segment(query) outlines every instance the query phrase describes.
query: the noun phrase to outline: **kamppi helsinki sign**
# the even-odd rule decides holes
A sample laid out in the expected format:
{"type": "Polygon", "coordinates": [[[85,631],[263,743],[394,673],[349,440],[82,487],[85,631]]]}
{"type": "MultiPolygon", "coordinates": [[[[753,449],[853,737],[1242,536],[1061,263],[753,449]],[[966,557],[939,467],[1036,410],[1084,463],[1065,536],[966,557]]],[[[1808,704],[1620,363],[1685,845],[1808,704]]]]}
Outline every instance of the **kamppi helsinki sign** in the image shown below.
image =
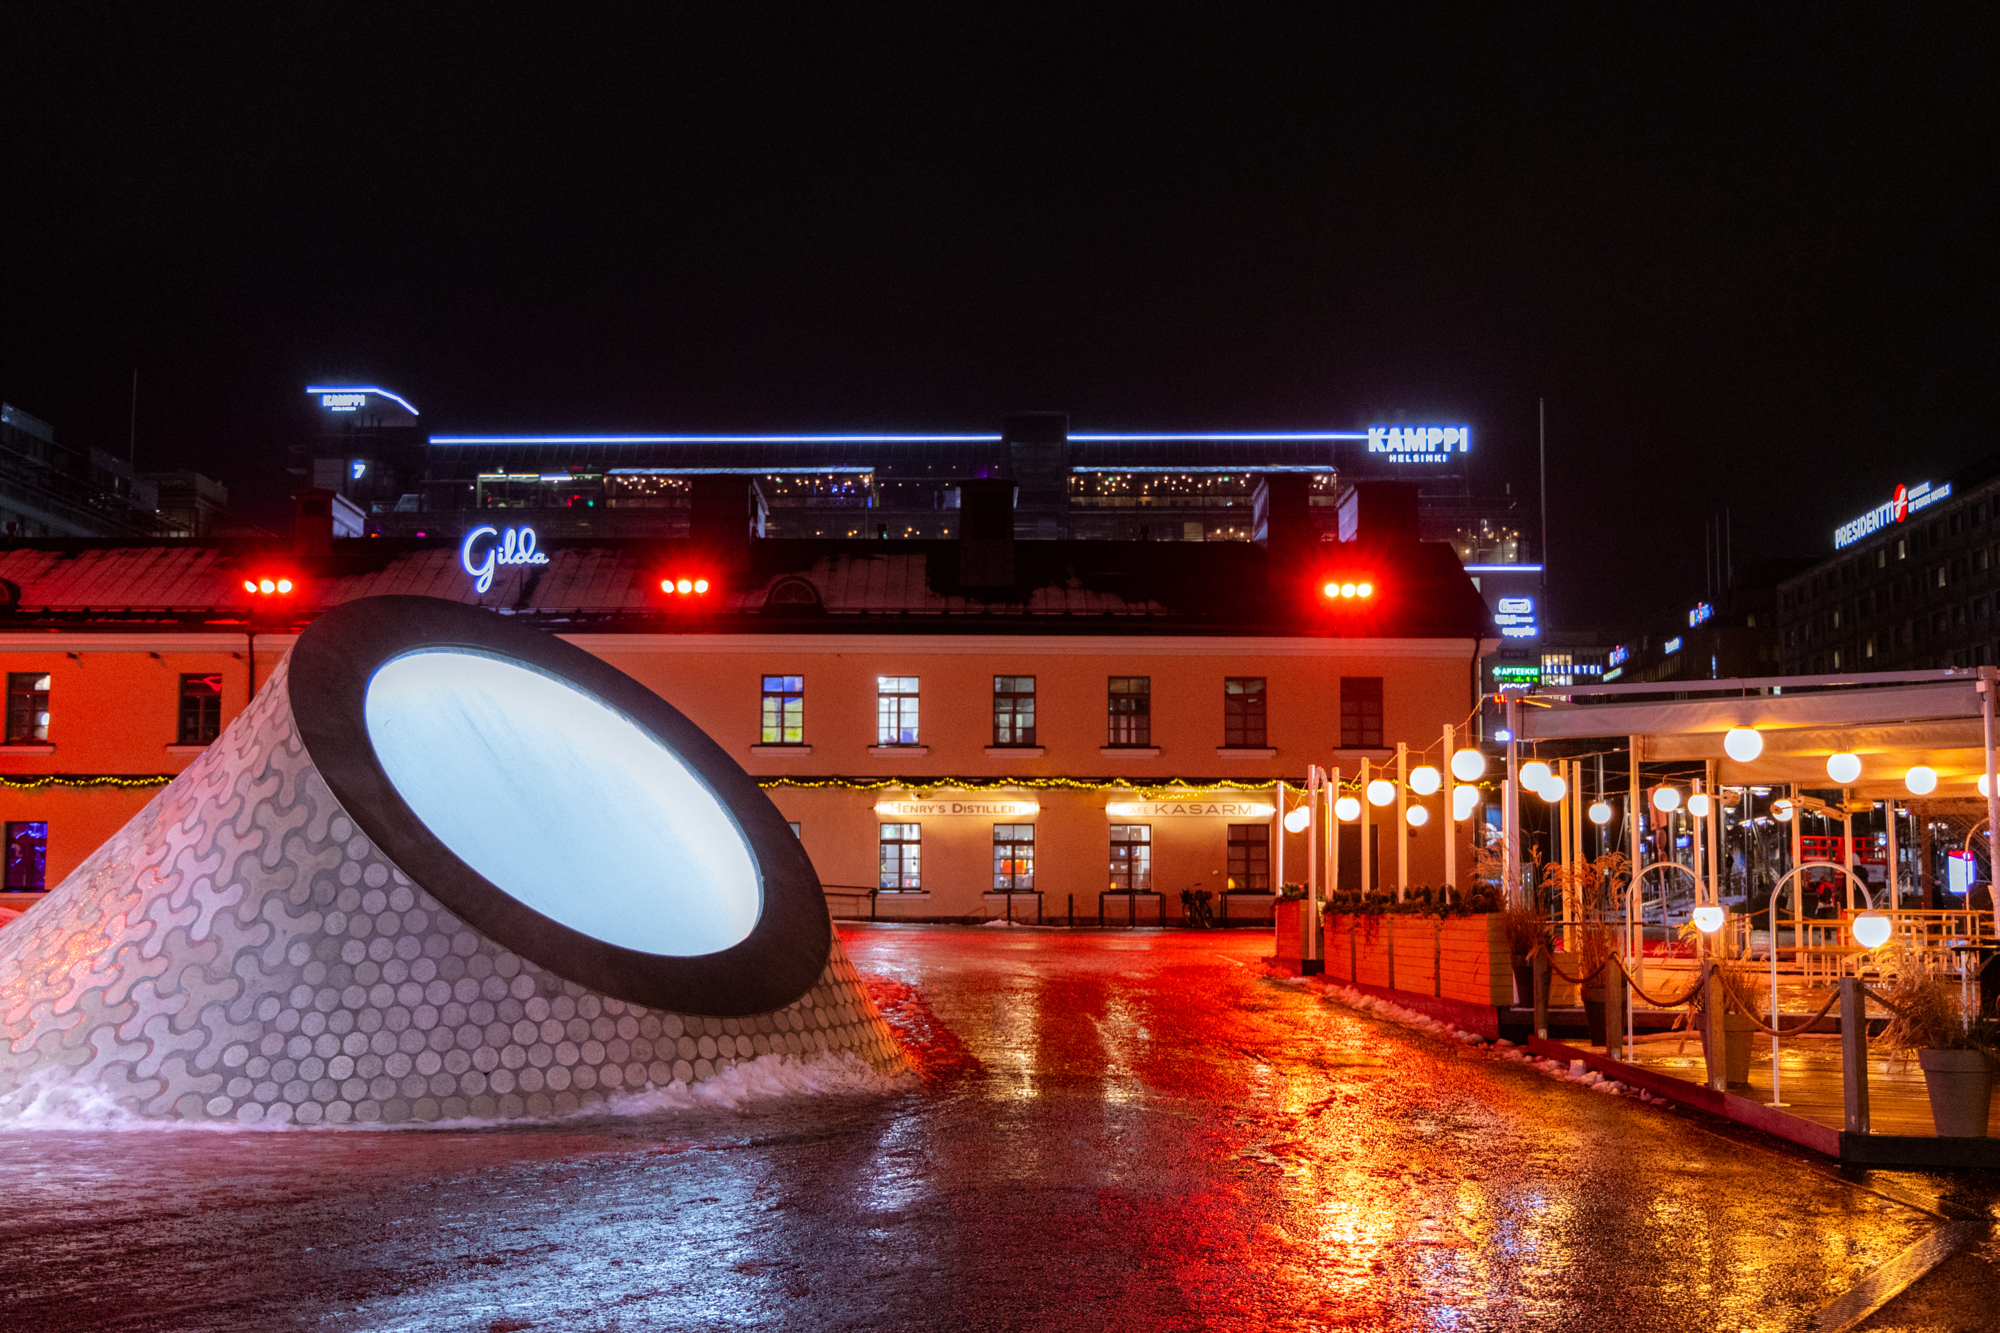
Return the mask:
{"type": "Polygon", "coordinates": [[[1950,483],[1934,487],[1929,481],[1913,486],[1898,485],[1889,501],[1835,529],[1834,542],[1836,549],[1842,549],[1889,525],[1904,522],[1910,514],[1948,498],[1951,494],[1950,483]]]}
{"type": "Polygon", "coordinates": [[[1398,427],[1371,427],[1367,434],[1367,453],[1381,456],[1394,463],[1445,463],[1452,455],[1469,453],[1470,428],[1463,426],[1442,427],[1434,426],[1398,427]]]}

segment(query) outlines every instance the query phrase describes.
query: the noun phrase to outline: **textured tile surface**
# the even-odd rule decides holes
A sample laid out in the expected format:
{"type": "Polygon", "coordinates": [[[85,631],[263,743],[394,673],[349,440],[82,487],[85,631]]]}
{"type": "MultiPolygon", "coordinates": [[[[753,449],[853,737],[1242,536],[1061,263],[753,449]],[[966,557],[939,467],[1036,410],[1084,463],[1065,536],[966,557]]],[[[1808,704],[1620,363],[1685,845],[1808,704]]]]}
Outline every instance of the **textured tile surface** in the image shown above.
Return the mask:
{"type": "Polygon", "coordinates": [[[142,1118],[318,1124],[558,1115],[674,1080],[697,1085],[733,1064],[762,1055],[849,1051],[885,1073],[906,1067],[892,1034],[865,994],[836,937],[820,979],[802,999],[771,1014],[723,1019],[662,1012],[594,993],[481,936],[408,879],[358,829],[313,767],[293,723],[283,663],[248,710],[190,767],[32,910],[0,934],[0,1121],[28,1112],[122,1110],[142,1118]]]}

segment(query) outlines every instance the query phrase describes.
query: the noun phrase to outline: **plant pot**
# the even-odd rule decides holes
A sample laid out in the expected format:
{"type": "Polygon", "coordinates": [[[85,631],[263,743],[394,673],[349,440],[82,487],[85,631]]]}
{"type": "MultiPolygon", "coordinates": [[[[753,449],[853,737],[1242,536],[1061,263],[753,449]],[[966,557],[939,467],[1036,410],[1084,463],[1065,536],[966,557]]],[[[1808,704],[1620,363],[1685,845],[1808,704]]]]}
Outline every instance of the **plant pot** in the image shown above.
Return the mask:
{"type": "Polygon", "coordinates": [[[1930,1100],[1935,1131],[1939,1137],[1985,1137],[1987,1131],[1993,1076],[1992,1066],[1983,1052],[1976,1050],[1949,1050],[1925,1049],[1918,1052],[1930,1100]]]}
{"type": "Polygon", "coordinates": [[[1591,1045],[1602,1047],[1607,1045],[1606,991],[1600,987],[1589,987],[1582,992],[1582,1002],[1591,1045]]]}
{"type": "Polygon", "coordinates": [[[1512,959],[1512,972],[1517,1006],[1525,1008],[1532,1007],[1534,1003],[1534,968],[1532,960],[1512,959]]]}

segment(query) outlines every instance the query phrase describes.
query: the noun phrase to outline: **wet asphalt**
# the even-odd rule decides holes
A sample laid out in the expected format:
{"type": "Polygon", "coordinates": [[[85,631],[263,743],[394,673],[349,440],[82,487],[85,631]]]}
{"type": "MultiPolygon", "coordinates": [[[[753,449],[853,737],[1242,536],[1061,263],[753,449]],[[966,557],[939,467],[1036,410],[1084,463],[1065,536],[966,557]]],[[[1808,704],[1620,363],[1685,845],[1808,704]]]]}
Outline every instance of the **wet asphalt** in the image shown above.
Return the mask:
{"type": "MultiPolygon", "coordinates": [[[[850,954],[912,1046],[922,1073],[894,1095],[784,1100],[755,1107],[471,1131],[0,1132],[0,1328],[48,1330],[1153,1329],[1516,1329],[1806,1330],[1816,1309],[1951,1217],[1991,1216],[2000,1181],[1849,1171],[1755,1135],[1565,1083],[1475,1049],[1369,1018],[1262,974],[1268,933],[843,927],[850,954]]],[[[1865,1326],[1879,1330],[2000,1329],[2000,1248],[1990,1238],[1925,1277],[1865,1326]]]]}

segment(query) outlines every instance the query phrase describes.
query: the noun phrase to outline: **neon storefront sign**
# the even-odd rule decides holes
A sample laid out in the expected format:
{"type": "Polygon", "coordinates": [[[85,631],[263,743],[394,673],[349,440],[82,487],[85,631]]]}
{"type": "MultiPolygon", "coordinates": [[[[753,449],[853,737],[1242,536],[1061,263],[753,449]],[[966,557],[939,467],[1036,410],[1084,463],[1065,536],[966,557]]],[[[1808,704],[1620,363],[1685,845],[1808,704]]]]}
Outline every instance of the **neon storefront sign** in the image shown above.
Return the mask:
{"type": "Polygon", "coordinates": [[[491,526],[482,525],[469,531],[462,541],[460,553],[461,567],[475,580],[475,590],[482,595],[489,590],[498,567],[510,565],[545,565],[549,563],[549,555],[538,550],[536,534],[531,527],[508,528],[503,532],[491,526]],[[475,550],[484,552],[475,558],[475,550]]]}
{"type": "Polygon", "coordinates": [[[1471,428],[1462,426],[1445,427],[1419,426],[1415,427],[1371,427],[1367,434],[1367,453],[1384,455],[1392,462],[1445,462],[1451,455],[1469,452],[1471,428]]]}

